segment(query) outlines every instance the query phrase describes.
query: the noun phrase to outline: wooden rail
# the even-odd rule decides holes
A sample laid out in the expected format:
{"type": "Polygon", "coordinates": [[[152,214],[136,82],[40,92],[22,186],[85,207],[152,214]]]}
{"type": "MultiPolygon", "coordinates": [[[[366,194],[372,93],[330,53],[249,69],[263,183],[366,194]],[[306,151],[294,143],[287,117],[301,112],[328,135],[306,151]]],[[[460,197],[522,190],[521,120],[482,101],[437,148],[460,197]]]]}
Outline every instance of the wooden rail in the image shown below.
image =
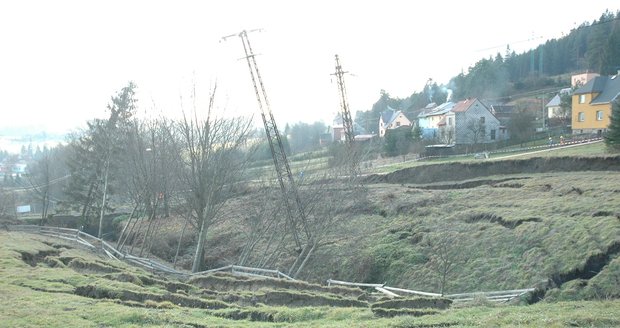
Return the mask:
{"type": "Polygon", "coordinates": [[[138,257],[118,250],[107,242],[82,231],[76,229],[55,227],[32,225],[11,225],[6,228],[11,231],[18,231],[30,233],[37,233],[43,235],[76,242],[91,249],[100,249],[110,258],[116,260],[124,260],[130,263],[154,272],[161,272],[169,274],[188,276],[203,275],[221,271],[225,271],[230,270],[232,274],[241,275],[275,278],[283,278],[289,280],[296,280],[277,270],[231,265],[219,268],[204,271],[196,273],[189,273],[176,270],[151,259],[138,257]]]}
{"type": "Polygon", "coordinates": [[[331,279],[327,280],[328,285],[334,284],[338,285],[360,287],[373,288],[391,298],[400,297],[402,293],[424,296],[435,297],[443,297],[451,299],[455,302],[465,302],[474,300],[477,297],[482,297],[492,302],[506,302],[530,292],[534,292],[534,288],[501,291],[479,292],[465,293],[442,295],[438,293],[434,293],[411,290],[400,288],[386,286],[383,284],[361,283],[348,282],[331,279]]]}
{"type": "MultiPolygon", "coordinates": [[[[230,265],[219,268],[207,270],[195,273],[189,273],[176,270],[151,259],[138,257],[130,254],[121,252],[105,241],[89,234],[76,229],[31,225],[12,225],[7,227],[8,230],[42,234],[43,235],[73,241],[92,249],[100,249],[110,258],[116,260],[123,260],[154,272],[161,272],[174,275],[193,276],[204,275],[222,271],[229,271],[233,274],[238,275],[267,278],[282,278],[294,281],[295,279],[277,270],[230,265]]],[[[499,291],[464,293],[444,295],[442,296],[451,299],[455,302],[464,302],[473,300],[477,297],[483,297],[492,302],[506,302],[535,290],[534,288],[499,291]]],[[[434,297],[440,297],[442,294],[411,290],[400,288],[385,286],[385,284],[357,283],[331,279],[327,280],[328,286],[335,285],[368,288],[372,288],[392,298],[401,297],[400,293],[434,297]]]]}

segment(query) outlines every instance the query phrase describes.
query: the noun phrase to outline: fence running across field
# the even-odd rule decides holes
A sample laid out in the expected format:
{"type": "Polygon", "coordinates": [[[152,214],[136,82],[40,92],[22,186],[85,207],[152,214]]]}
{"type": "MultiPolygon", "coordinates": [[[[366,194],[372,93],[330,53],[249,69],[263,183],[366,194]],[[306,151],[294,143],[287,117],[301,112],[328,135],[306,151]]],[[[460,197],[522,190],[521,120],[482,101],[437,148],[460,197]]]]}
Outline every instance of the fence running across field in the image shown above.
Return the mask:
{"type": "Polygon", "coordinates": [[[110,258],[116,260],[123,260],[151,271],[161,272],[174,275],[191,276],[207,274],[222,271],[229,271],[235,275],[252,276],[276,278],[282,278],[290,280],[296,280],[277,270],[273,270],[233,265],[229,265],[221,268],[213,269],[195,273],[180,271],[154,260],[135,256],[128,253],[119,251],[107,242],[77,229],[55,227],[31,225],[12,225],[6,227],[10,231],[15,231],[31,233],[36,233],[47,236],[54,237],[76,242],[93,250],[101,250],[110,258]]]}
{"type": "MultiPolygon", "coordinates": [[[[478,297],[485,298],[492,302],[507,302],[515,298],[517,298],[529,292],[533,292],[535,288],[499,291],[479,292],[452,294],[443,295],[443,297],[451,299],[455,302],[462,302],[471,301],[478,297]]],[[[345,286],[373,288],[378,291],[383,293],[390,297],[400,297],[404,294],[408,294],[435,297],[442,297],[442,294],[411,290],[400,288],[385,286],[385,284],[354,283],[330,279],[327,280],[328,286],[335,285],[341,285],[345,286]]]]}
{"type": "MultiPolygon", "coordinates": [[[[186,272],[177,270],[154,260],[135,256],[118,250],[107,242],[77,229],[32,225],[9,225],[6,230],[40,234],[76,242],[93,250],[101,250],[110,258],[118,261],[123,260],[151,271],[184,276],[190,276],[203,275],[218,272],[229,271],[235,275],[275,278],[291,280],[295,279],[277,270],[230,265],[219,268],[193,273],[186,272]]],[[[445,295],[442,296],[451,299],[455,302],[462,302],[471,301],[478,297],[483,297],[492,302],[506,302],[535,290],[534,288],[500,291],[464,293],[445,295]]],[[[441,294],[411,290],[387,286],[381,284],[357,283],[328,279],[328,286],[337,285],[366,288],[372,288],[390,297],[401,297],[408,294],[424,296],[441,297],[441,294]]]]}

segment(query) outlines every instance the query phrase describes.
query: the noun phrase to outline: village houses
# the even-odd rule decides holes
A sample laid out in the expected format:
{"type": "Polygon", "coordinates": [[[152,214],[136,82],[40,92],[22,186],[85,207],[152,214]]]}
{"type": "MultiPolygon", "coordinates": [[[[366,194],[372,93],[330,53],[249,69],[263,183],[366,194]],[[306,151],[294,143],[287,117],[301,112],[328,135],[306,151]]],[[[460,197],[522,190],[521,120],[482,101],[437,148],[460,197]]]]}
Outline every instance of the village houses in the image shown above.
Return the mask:
{"type": "Polygon", "coordinates": [[[611,76],[596,76],[575,91],[572,97],[572,130],[573,134],[578,134],[591,133],[600,136],[607,131],[610,123],[612,104],[620,94],[620,71],[619,74],[611,76]]]}
{"type": "Polygon", "coordinates": [[[386,131],[389,129],[395,129],[404,126],[408,126],[412,127],[412,122],[405,115],[402,111],[394,109],[388,106],[388,110],[381,113],[379,121],[379,137],[385,137],[386,131]]]}

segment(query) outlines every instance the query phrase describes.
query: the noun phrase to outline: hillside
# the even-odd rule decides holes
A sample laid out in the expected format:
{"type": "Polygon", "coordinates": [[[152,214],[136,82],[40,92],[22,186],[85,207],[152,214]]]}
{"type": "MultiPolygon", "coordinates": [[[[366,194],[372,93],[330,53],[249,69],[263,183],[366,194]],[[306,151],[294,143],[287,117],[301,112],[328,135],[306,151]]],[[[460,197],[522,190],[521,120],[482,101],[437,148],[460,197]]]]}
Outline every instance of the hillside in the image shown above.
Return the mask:
{"type": "Polygon", "coordinates": [[[616,301],[541,303],[530,306],[495,306],[483,302],[478,305],[434,311],[435,315],[383,318],[375,316],[365,301],[359,300],[360,290],[338,288],[329,293],[325,287],[300,283],[287,283],[275,280],[216,275],[180,280],[170,277],[155,275],[84,249],[77,244],[54,238],[22,233],[2,231],[0,237],[0,327],[210,327],[281,327],[288,326],[311,327],[433,327],[448,326],[457,327],[517,325],[525,327],[554,326],[582,326],[605,327],[620,325],[620,303],[616,301]],[[321,300],[332,302],[331,306],[295,302],[291,299],[319,302],[321,300]]]}
{"type": "MultiPolygon", "coordinates": [[[[392,286],[432,292],[439,292],[438,274],[432,260],[437,246],[444,242],[444,235],[450,235],[448,252],[456,252],[455,258],[458,268],[451,272],[445,285],[446,292],[453,293],[537,287],[550,288],[546,298],[551,300],[619,297],[617,283],[620,279],[620,204],[618,200],[620,176],[617,157],[588,158],[561,157],[474,163],[426,165],[367,178],[364,192],[352,196],[364,200],[351,206],[351,199],[341,199],[345,219],[332,227],[330,236],[317,251],[301,278],[317,282],[333,279],[373,283],[387,283],[392,286]]],[[[237,262],[247,234],[234,228],[242,226],[244,212],[252,206],[277,200],[277,189],[267,193],[262,189],[259,193],[251,192],[231,202],[227,211],[233,218],[216,226],[211,235],[208,247],[212,250],[207,262],[211,268],[237,262]]],[[[289,267],[294,250],[290,249],[275,266],[282,268],[289,267]]],[[[333,189],[341,188],[335,183],[333,189]]]]}

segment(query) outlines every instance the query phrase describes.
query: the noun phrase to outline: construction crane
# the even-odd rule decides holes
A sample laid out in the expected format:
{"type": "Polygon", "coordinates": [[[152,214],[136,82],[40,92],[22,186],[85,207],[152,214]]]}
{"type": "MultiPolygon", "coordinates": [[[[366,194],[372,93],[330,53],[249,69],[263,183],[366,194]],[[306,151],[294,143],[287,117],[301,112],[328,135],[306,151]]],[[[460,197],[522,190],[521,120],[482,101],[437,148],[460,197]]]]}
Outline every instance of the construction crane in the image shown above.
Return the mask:
{"type": "MultiPolygon", "coordinates": [[[[279,184],[282,192],[288,219],[287,224],[288,228],[292,234],[297,246],[301,249],[302,245],[297,231],[300,223],[304,228],[307,238],[310,234],[305,224],[306,215],[289,164],[279,132],[274,118],[260,73],[256,61],[256,56],[253,51],[248,36],[248,31],[244,30],[242,32],[224,37],[223,40],[233,36],[239,36],[242,41],[249,70],[259,106],[264,127],[269,144],[279,184]]],[[[260,30],[251,30],[251,32],[260,30]]]]}
{"type": "Polygon", "coordinates": [[[347,142],[347,154],[346,159],[350,167],[350,178],[353,179],[359,175],[358,158],[355,149],[353,123],[350,112],[348,102],[344,78],[344,74],[349,73],[342,70],[338,54],[335,55],[336,67],[336,71],[332,75],[336,75],[340,98],[341,112],[346,144],[347,142]]]}

